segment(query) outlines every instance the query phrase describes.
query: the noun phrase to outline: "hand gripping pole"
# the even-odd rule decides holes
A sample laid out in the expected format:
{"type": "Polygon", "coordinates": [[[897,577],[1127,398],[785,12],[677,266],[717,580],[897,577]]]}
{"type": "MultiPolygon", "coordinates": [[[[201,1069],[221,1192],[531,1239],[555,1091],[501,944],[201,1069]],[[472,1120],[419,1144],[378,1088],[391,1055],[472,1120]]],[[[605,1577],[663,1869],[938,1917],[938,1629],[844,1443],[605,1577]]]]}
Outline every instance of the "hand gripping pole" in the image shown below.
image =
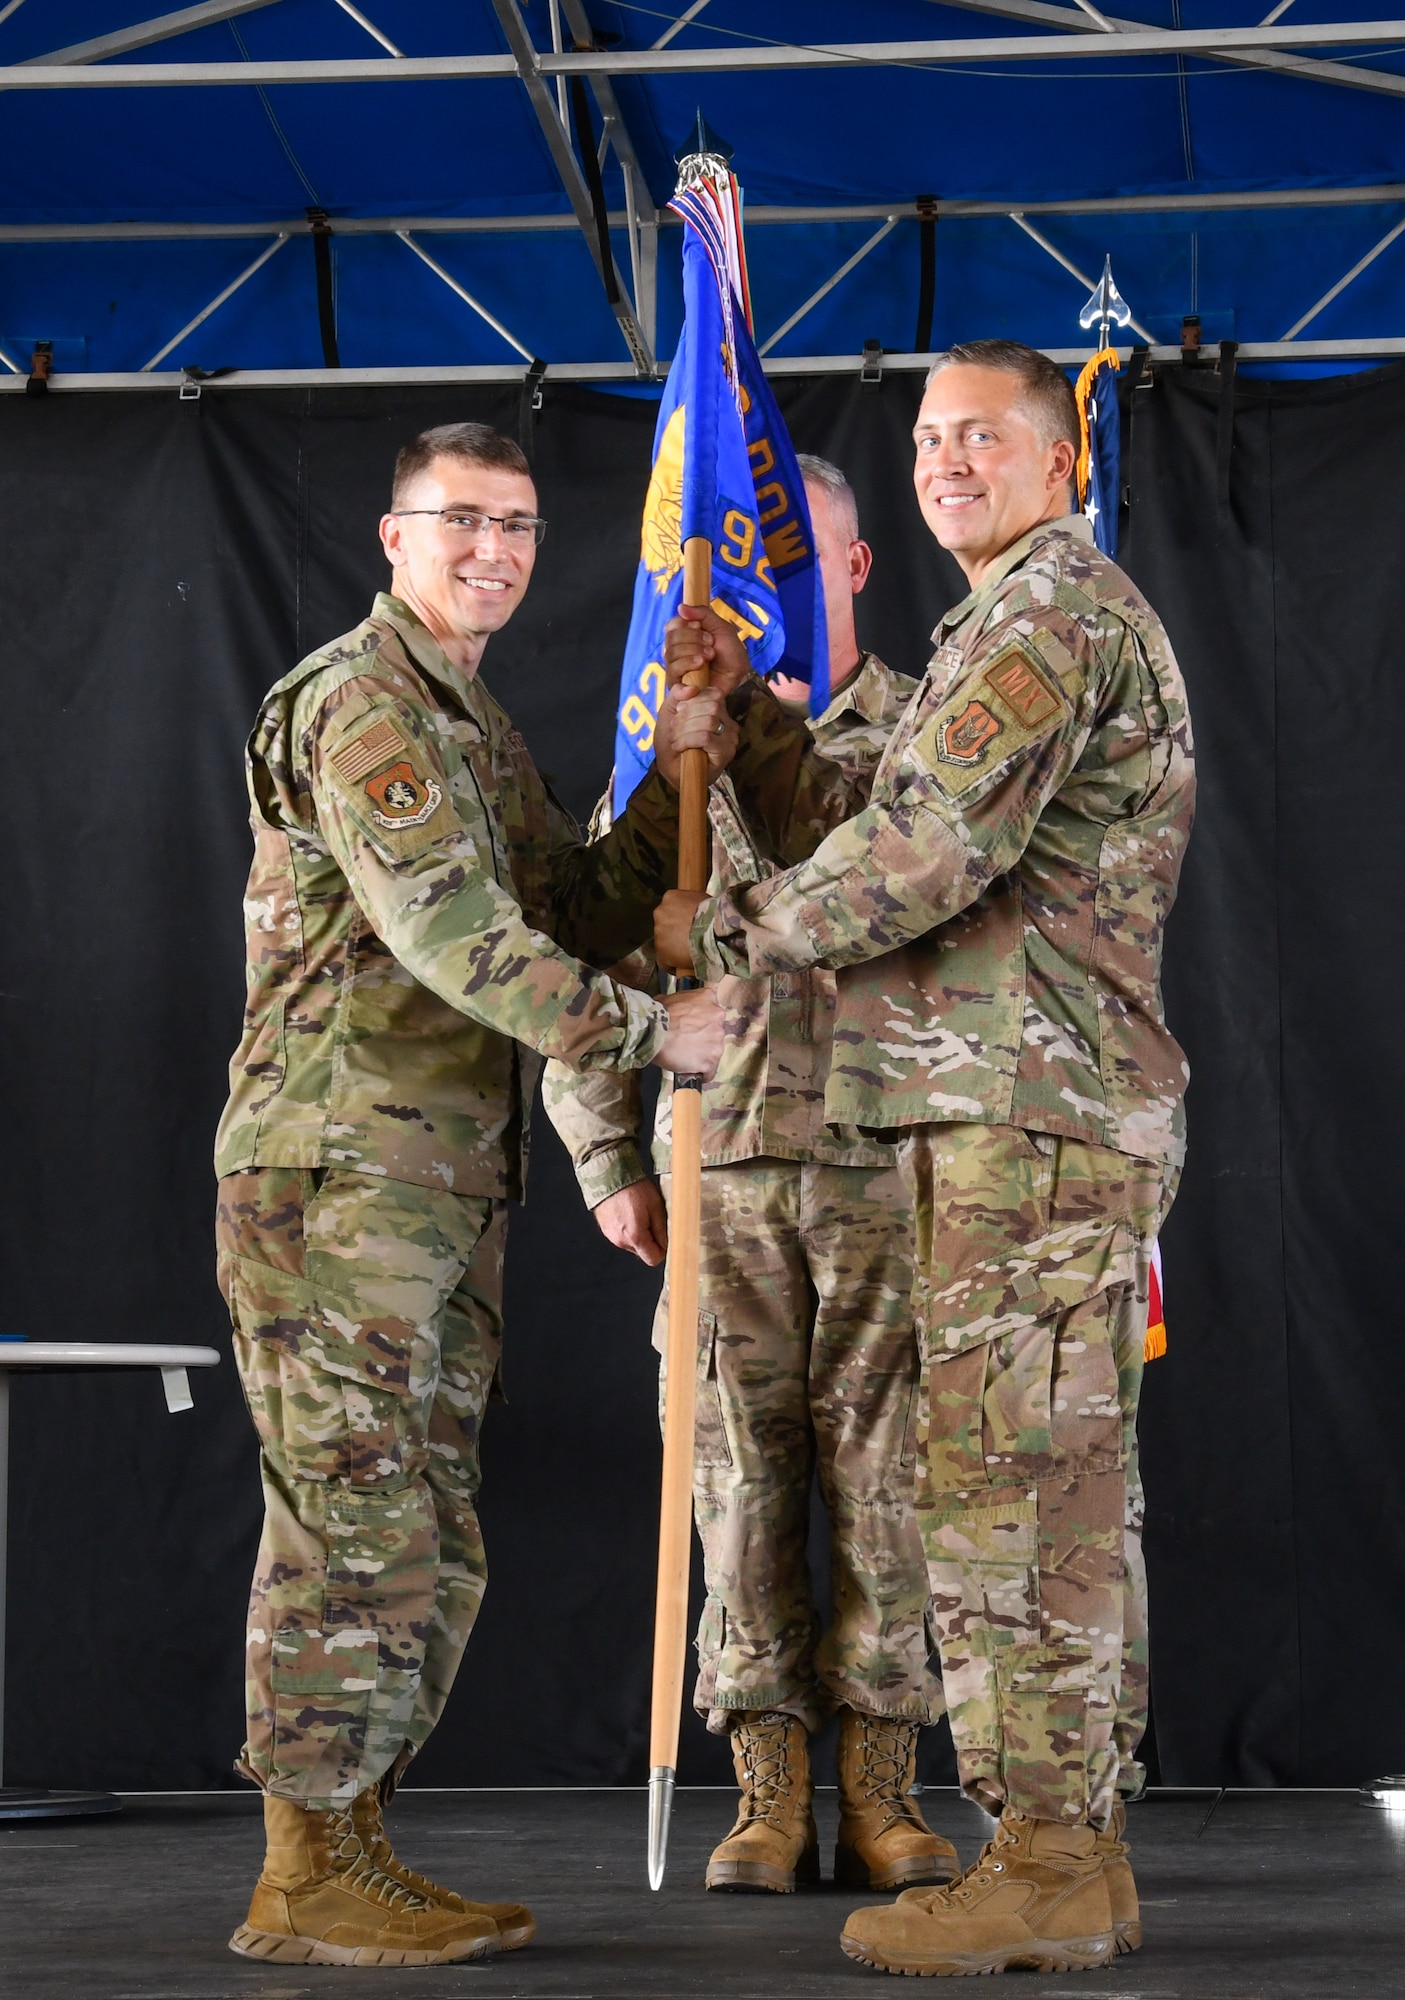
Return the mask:
{"type": "MultiPolygon", "coordinates": [[[[666,1344],[663,1461],[652,1690],[648,1830],[648,1876],[652,1891],[662,1887],[675,1782],[687,1637],[696,1387],[701,1181],[701,1078],[674,1078],[668,1266],[669,1313],[666,1344]]],[[[700,749],[682,754],[680,776],[679,888],[703,893],[710,873],[707,755],[700,749]]],[[[711,597],[711,546],[705,538],[691,538],[684,543],[684,604],[706,607],[711,597]]],[[[706,667],[687,677],[689,685],[705,686],[709,678],[706,667]]],[[[690,965],[678,968],[686,985],[694,984],[690,965]]]]}

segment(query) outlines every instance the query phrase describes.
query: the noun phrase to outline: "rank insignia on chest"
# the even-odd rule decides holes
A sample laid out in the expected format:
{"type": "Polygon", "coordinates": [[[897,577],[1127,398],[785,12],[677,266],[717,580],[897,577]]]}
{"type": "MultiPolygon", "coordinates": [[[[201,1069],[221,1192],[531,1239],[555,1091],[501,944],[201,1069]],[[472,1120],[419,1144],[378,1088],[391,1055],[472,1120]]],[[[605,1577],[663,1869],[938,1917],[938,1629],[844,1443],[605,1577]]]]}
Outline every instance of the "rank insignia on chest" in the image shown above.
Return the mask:
{"type": "Polygon", "coordinates": [[[975,766],[983,760],[990,745],[1001,733],[1001,724],[992,712],[980,700],[970,699],[960,713],[942,723],[937,730],[937,754],[942,762],[965,768],[975,766]]]}
{"type": "Polygon", "coordinates": [[[364,789],[372,804],[372,818],[378,826],[389,829],[424,826],[434,814],[442,801],[442,789],[432,780],[421,779],[409,761],[401,761],[380,772],[367,782],[364,789]]]}

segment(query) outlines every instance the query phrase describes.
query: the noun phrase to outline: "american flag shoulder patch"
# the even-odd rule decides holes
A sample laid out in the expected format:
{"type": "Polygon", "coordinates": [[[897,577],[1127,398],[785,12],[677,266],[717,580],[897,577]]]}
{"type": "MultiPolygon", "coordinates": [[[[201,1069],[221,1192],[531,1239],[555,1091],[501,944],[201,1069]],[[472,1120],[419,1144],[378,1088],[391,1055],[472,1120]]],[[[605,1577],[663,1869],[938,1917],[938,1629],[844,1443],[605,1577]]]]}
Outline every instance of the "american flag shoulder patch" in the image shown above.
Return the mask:
{"type": "Polygon", "coordinates": [[[389,718],[382,717],[332,755],[331,760],[346,783],[355,783],[400,755],[410,747],[399,729],[389,718]]]}

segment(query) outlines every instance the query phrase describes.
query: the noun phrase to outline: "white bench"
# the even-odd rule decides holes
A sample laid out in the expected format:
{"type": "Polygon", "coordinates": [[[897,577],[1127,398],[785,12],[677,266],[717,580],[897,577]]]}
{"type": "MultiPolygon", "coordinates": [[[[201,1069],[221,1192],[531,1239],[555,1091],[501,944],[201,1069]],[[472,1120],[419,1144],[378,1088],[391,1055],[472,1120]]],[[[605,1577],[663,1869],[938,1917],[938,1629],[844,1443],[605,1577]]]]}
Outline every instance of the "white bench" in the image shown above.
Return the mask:
{"type": "Polygon", "coordinates": [[[3,1785],[4,1752],[5,1630],[10,1375],[14,1372],[47,1373],[144,1368],[160,1370],[168,1409],[173,1413],[193,1406],[188,1369],[215,1366],[220,1358],[216,1349],[203,1346],[33,1341],[0,1336],[0,1820],[85,1816],[120,1811],[119,1801],[109,1793],[8,1788],[3,1785]]]}

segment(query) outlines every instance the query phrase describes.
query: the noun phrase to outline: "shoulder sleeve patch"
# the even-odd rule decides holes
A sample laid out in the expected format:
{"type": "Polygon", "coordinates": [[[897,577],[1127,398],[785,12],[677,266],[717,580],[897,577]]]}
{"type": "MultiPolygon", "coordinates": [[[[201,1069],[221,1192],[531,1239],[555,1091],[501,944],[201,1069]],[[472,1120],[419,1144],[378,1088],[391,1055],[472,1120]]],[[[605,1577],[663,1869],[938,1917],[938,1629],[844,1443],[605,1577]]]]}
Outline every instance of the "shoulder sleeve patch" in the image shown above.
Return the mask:
{"type": "Polygon", "coordinates": [[[331,761],[345,781],[354,784],[409,748],[401,733],[389,718],[381,717],[331,756],[331,761]]]}
{"type": "Polygon", "coordinates": [[[1001,722],[981,700],[971,698],[955,713],[939,722],[935,737],[935,750],[939,762],[967,769],[983,764],[990,747],[1003,731],[1001,722]]]}
{"type": "Polygon", "coordinates": [[[1053,732],[1073,711],[1074,706],[1032,648],[1011,641],[949,697],[913,747],[917,764],[926,764],[948,795],[961,796],[1019,752],[1053,732]]]}
{"type": "Polygon", "coordinates": [[[1027,728],[1038,728],[1067,707],[1063,694],[1028,651],[1018,646],[1005,650],[985,671],[980,686],[991,694],[1017,724],[1027,728]]]}
{"type": "Polygon", "coordinates": [[[367,781],[364,790],[371,803],[371,817],[377,826],[391,831],[424,826],[433,818],[443,799],[442,787],[435,781],[421,775],[409,760],[400,760],[367,781]]]}
{"type": "Polygon", "coordinates": [[[403,722],[383,710],[355,726],[356,732],[327,754],[325,773],[335,791],[366,833],[397,861],[410,861],[429,851],[451,828],[454,815],[442,778],[403,722]]]}

